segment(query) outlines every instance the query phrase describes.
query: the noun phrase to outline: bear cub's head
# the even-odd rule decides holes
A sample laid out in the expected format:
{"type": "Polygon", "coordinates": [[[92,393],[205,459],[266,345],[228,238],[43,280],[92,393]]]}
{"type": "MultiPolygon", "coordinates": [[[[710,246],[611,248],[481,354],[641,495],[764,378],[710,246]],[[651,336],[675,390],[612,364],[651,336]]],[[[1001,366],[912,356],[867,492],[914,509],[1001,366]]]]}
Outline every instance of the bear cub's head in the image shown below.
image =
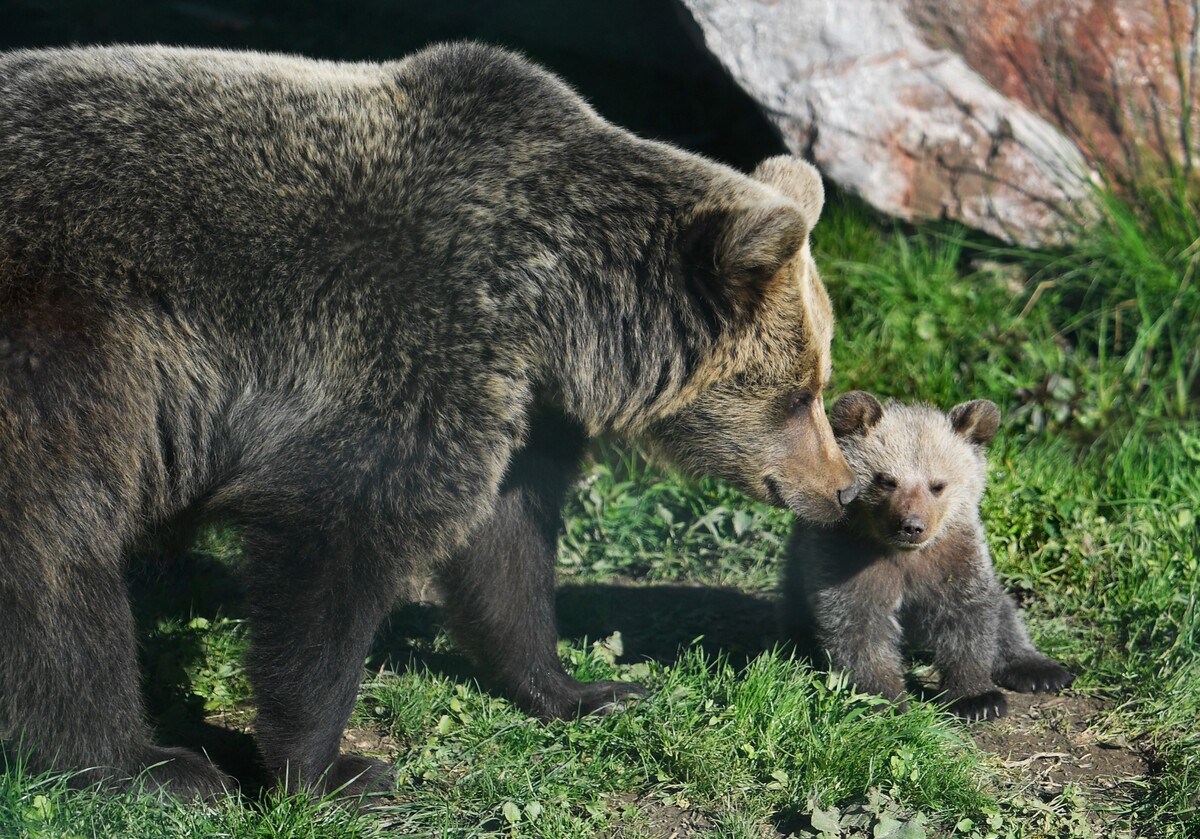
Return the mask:
{"type": "Polygon", "coordinates": [[[862,527],[871,538],[899,550],[917,550],[931,544],[950,524],[976,515],[986,479],[985,449],[999,427],[1000,413],[994,402],[977,399],[957,405],[948,414],[927,405],[905,405],[892,400],[883,405],[873,396],[859,390],[842,395],[831,409],[831,425],[848,463],[858,478],[860,493],[850,509],[851,521],[862,527]]]}

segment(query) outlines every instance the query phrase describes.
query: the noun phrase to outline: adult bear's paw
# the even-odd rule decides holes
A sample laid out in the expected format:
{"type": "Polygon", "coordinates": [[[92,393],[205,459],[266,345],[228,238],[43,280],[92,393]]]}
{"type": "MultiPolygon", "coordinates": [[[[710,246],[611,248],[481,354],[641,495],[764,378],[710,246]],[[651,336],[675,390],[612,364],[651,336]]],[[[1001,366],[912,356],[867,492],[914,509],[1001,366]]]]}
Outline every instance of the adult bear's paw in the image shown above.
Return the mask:
{"type": "Polygon", "coordinates": [[[141,763],[145,768],[131,780],[133,785],[147,792],[163,792],[184,800],[199,800],[212,801],[223,795],[238,789],[237,781],[219,770],[204,756],[188,749],[151,747],[141,757],[141,763]]]}
{"type": "Polygon", "coordinates": [[[572,719],[588,715],[604,715],[625,710],[648,692],[641,683],[631,682],[609,681],[580,682],[572,679],[569,683],[557,686],[553,692],[542,695],[525,710],[543,720],[562,719],[572,719]]]}
{"type": "Polygon", "coordinates": [[[393,768],[392,764],[376,758],[352,754],[342,754],[323,776],[315,792],[334,795],[341,799],[360,799],[371,794],[389,791],[393,785],[393,768]]]}

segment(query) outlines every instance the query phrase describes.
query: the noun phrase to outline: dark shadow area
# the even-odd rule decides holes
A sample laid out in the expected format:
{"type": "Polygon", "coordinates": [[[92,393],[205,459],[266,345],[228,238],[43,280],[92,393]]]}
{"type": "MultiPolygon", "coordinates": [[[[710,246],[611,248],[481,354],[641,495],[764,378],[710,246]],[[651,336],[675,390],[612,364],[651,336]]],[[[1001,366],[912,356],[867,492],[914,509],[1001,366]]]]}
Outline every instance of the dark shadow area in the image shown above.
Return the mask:
{"type": "Polygon", "coordinates": [[[140,661],[145,682],[143,693],[148,709],[158,725],[174,729],[188,719],[203,716],[203,699],[192,692],[188,669],[205,655],[200,633],[187,631],[187,624],[197,618],[208,620],[239,615],[242,607],[241,586],[231,568],[213,558],[192,550],[179,552],[165,551],[137,558],[127,576],[140,643],[140,661]],[[180,627],[180,631],[161,631],[160,620],[180,627]]]}
{"type": "Polygon", "coordinates": [[[723,654],[737,667],[779,642],[775,599],[728,588],[680,584],[572,584],[561,587],[558,596],[559,631],[563,638],[595,641],[621,631],[625,651],[618,661],[628,663],[650,659],[665,663],[673,662],[683,649],[694,643],[708,655],[723,654]]]}
{"type": "MultiPolygon", "coordinates": [[[[672,584],[589,583],[564,585],[558,590],[557,607],[560,637],[578,645],[606,638],[620,631],[625,651],[617,659],[622,664],[650,660],[671,664],[693,642],[708,655],[725,654],[736,667],[779,643],[774,599],[727,588],[672,584]]],[[[394,669],[411,666],[456,679],[472,679],[477,674],[468,659],[453,648],[435,650],[441,626],[438,607],[426,604],[410,604],[396,610],[378,634],[370,662],[376,666],[386,664],[394,669]]]]}
{"type": "Polygon", "coordinates": [[[262,768],[254,741],[249,734],[207,721],[203,697],[194,691],[190,672],[206,655],[203,630],[189,628],[195,619],[210,621],[243,618],[243,587],[231,564],[186,546],[186,542],[177,542],[138,557],[130,568],[129,583],[140,644],[139,655],[143,676],[143,698],[158,741],[164,745],[181,746],[206,753],[213,762],[240,782],[242,792],[253,799],[264,790],[269,779],[262,768]]]}
{"type": "Polygon", "coordinates": [[[470,680],[476,678],[476,670],[469,658],[451,644],[447,649],[439,645],[439,636],[443,630],[440,607],[427,603],[409,603],[395,609],[377,633],[367,665],[368,669],[383,666],[395,671],[402,671],[409,668],[459,680],[470,680]]]}

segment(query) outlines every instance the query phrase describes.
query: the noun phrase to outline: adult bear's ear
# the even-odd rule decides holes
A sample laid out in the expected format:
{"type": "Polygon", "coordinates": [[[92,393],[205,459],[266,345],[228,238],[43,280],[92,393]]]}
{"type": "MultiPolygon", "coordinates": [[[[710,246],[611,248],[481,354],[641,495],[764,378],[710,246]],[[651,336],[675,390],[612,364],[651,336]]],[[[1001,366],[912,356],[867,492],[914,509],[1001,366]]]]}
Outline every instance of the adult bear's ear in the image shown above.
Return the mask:
{"type": "Polygon", "coordinates": [[[707,319],[722,324],[740,324],[751,318],[758,309],[772,284],[806,243],[809,227],[800,208],[793,202],[782,199],[700,211],[686,226],[681,236],[680,252],[687,288],[701,305],[707,319]]]}
{"type": "Polygon", "coordinates": [[[999,427],[1000,415],[998,407],[991,400],[974,400],[956,405],[949,413],[949,418],[954,431],[964,437],[967,441],[980,446],[986,446],[993,438],[999,427]]]}
{"type": "Polygon", "coordinates": [[[836,437],[845,437],[864,434],[877,424],[882,417],[883,409],[877,398],[865,391],[852,391],[844,394],[836,401],[830,410],[830,423],[836,437]]]}
{"type": "Polygon", "coordinates": [[[823,208],[825,197],[822,179],[817,169],[801,159],[785,155],[780,155],[763,160],[752,173],[753,178],[774,187],[797,202],[810,230],[816,225],[823,208]]]}

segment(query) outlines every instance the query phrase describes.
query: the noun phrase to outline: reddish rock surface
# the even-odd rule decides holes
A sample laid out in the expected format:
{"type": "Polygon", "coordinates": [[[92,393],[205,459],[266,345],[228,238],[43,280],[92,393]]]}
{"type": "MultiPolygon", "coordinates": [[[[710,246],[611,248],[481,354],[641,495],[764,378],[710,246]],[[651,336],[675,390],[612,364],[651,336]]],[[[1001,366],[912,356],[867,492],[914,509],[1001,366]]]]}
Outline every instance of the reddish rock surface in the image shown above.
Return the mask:
{"type": "Polygon", "coordinates": [[[1016,99],[1060,128],[1091,160],[1118,174],[1167,158],[1190,167],[1199,148],[1196,108],[1183,94],[1195,91],[1198,46],[1197,0],[908,0],[908,14],[931,47],[954,51],[1001,93],[1016,99]]]}
{"type": "MultiPolygon", "coordinates": [[[[1064,216],[1087,211],[1091,192],[1087,161],[1071,141],[1033,109],[998,92],[956,52],[931,45],[933,13],[925,14],[926,28],[916,26],[906,0],[682,0],[704,42],[777,127],[793,152],[815,162],[825,177],[886,213],[907,219],[951,218],[1010,241],[1038,245],[1062,241],[1064,216]]],[[[944,27],[946,40],[958,30],[944,27]]]]}

